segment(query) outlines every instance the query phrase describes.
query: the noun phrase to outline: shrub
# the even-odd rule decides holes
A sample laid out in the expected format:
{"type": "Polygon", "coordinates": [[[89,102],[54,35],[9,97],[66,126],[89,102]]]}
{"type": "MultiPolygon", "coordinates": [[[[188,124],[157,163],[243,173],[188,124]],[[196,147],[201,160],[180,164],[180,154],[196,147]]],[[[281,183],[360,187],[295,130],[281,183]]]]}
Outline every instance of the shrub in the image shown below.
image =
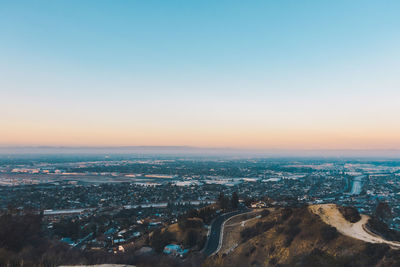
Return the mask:
{"type": "Polygon", "coordinates": [[[283,222],[287,220],[293,213],[293,210],[290,208],[287,207],[283,209],[281,215],[281,221],[283,222]]]}
{"type": "Polygon", "coordinates": [[[272,258],[269,260],[269,264],[274,265],[276,265],[277,261],[277,259],[276,258],[272,258]]]}
{"type": "Polygon", "coordinates": [[[150,244],[154,249],[157,252],[161,252],[165,246],[175,240],[175,236],[170,232],[166,230],[166,231],[161,232],[161,230],[160,229],[156,229],[153,233],[152,238],[151,236],[150,244]]]}
{"type": "Polygon", "coordinates": [[[328,225],[321,227],[321,235],[322,239],[326,242],[333,240],[338,237],[338,233],[336,228],[328,225]]]}
{"type": "Polygon", "coordinates": [[[186,235],[185,238],[184,244],[189,247],[193,247],[194,246],[198,243],[199,239],[198,233],[197,232],[193,230],[189,230],[186,235]]]}
{"type": "Polygon", "coordinates": [[[288,223],[289,226],[292,227],[297,226],[301,221],[301,219],[297,218],[292,218],[288,223]]]}
{"type": "Polygon", "coordinates": [[[243,242],[244,242],[262,233],[267,231],[272,228],[275,224],[276,223],[272,221],[269,221],[265,222],[259,222],[255,225],[252,227],[245,228],[245,229],[241,231],[241,237],[243,242]]]}
{"type": "Polygon", "coordinates": [[[270,213],[271,212],[267,209],[264,209],[261,213],[261,217],[263,218],[268,216],[270,213]]]}
{"type": "Polygon", "coordinates": [[[340,212],[346,220],[352,223],[354,223],[358,222],[361,218],[361,217],[357,209],[353,207],[339,207],[339,210],[340,212]]]}
{"type": "Polygon", "coordinates": [[[384,257],[387,251],[389,251],[390,247],[388,245],[384,244],[377,244],[367,243],[365,248],[364,251],[365,254],[370,265],[374,265],[384,257]]]}
{"type": "Polygon", "coordinates": [[[182,230],[194,228],[199,228],[203,227],[203,223],[201,219],[199,218],[191,218],[181,217],[179,218],[178,219],[178,225],[182,230]]]}
{"type": "Polygon", "coordinates": [[[276,228],[276,232],[279,234],[283,233],[285,229],[284,227],[280,226],[276,228]]]}
{"type": "Polygon", "coordinates": [[[301,231],[301,230],[298,226],[294,226],[292,227],[291,227],[285,231],[286,237],[284,244],[287,247],[289,247],[293,240],[301,231]]]}
{"type": "Polygon", "coordinates": [[[376,207],[374,214],[374,216],[383,221],[386,222],[393,216],[392,213],[390,206],[385,202],[379,202],[376,207]]]}
{"type": "Polygon", "coordinates": [[[330,266],[332,267],[337,266],[352,266],[354,265],[343,264],[336,259],[332,256],[325,252],[318,249],[315,249],[309,253],[303,255],[299,258],[295,258],[296,262],[292,262],[291,266],[311,267],[330,266]]]}
{"type": "Polygon", "coordinates": [[[374,217],[373,217],[368,220],[368,221],[366,225],[369,230],[384,237],[386,239],[392,241],[400,241],[400,232],[389,228],[384,222],[374,217]]]}
{"type": "Polygon", "coordinates": [[[269,252],[270,254],[274,252],[275,250],[275,245],[271,245],[269,249],[269,252]]]}
{"type": "Polygon", "coordinates": [[[249,251],[250,254],[253,254],[256,249],[256,247],[252,246],[249,251]]]}

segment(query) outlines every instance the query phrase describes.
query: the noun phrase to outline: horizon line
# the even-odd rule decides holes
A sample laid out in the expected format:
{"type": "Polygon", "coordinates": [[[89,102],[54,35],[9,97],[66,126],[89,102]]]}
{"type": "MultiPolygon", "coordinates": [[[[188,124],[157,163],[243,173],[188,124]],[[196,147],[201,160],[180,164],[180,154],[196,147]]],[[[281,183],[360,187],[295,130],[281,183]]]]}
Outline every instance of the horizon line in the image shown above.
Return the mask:
{"type": "Polygon", "coordinates": [[[214,147],[210,146],[208,147],[184,145],[118,145],[120,146],[112,145],[105,145],[101,146],[93,145],[41,145],[0,145],[0,149],[15,149],[32,148],[36,149],[40,148],[47,149],[45,148],[56,149],[119,149],[126,149],[145,148],[154,149],[152,148],[161,149],[194,149],[203,150],[207,149],[214,150],[227,150],[250,151],[400,151],[400,148],[272,148],[232,147],[214,147]]]}

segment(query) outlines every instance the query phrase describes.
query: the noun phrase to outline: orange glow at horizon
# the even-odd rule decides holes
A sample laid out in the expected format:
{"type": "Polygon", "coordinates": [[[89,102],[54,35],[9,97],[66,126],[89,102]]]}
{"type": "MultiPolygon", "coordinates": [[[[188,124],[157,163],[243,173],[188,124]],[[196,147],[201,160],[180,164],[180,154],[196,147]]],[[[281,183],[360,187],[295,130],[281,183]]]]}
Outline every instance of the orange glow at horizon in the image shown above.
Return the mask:
{"type": "Polygon", "coordinates": [[[400,129],[394,129],[381,131],[372,127],[355,130],[350,129],[344,130],[298,129],[279,129],[253,128],[215,127],[208,130],[191,128],[175,130],[170,128],[159,127],[147,128],[139,127],[135,129],[123,127],[118,128],[96,127],[89,127],[77,129],[57,127],[29,127],[23,126],[3,129],[0,135],[1,145],[34,146],[38,145],[63,146],[185,146],[208,147],[224,147],[258,149],[396,149],[400,148],[400,129]]]}

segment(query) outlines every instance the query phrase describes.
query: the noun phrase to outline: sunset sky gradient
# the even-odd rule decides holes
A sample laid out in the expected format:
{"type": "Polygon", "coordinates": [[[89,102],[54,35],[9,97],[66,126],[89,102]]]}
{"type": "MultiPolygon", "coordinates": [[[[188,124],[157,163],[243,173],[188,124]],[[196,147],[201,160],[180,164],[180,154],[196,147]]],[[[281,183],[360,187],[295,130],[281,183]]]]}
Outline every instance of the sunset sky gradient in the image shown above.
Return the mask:
{"type": "Polygon", "coordinates": [[[0,6],[0,146],[61,145],[71,146],[178,145],[214,147],[293,149],[400,149],[400,1],[148,1],[1,1],[0,6]]]}

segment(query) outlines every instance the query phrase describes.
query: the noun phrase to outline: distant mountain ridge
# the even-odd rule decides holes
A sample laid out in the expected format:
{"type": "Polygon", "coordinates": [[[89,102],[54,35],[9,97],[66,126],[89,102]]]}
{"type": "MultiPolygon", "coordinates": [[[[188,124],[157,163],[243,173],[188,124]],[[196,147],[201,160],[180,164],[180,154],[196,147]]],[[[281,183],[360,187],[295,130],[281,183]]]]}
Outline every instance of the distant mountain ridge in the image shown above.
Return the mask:
{"type": "Polygon", "coordinates": [[[0,154],[130,154],[165,155],[210,155],[214,156],[219,155],[223,156],[246,157],[335,157],[339,157],[382,158],[400,158],[400,149],[267,149],[219,147],[206,147],[184,146],[0,146],[0,154]]]}

